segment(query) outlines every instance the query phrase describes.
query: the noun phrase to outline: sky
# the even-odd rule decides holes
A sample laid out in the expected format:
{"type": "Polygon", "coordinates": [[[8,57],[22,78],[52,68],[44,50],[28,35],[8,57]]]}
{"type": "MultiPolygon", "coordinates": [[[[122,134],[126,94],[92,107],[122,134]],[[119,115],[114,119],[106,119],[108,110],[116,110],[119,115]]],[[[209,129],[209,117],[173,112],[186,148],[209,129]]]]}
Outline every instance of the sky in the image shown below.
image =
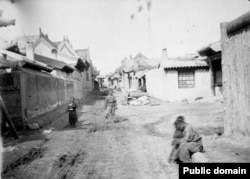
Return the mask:
{"type": "Polygon", "coordinates": [[[40,26],[43,32],[47,34],[52,41],[59,41],[63,39],[63,36],[67,36],[75,49],[89,48],[92,61],[97,68],[102,74],[106,74],[115,70],[120,64],[122,59],[126,58],[133,57],[140,52],[149,57],[160,57],[162,48],[167,48],[170,57],[181,56],[196,53],[197,50],[209,44],[220,40],[220,23],[234,19],[250,10],[250,2],[246,0],[18,0],[13,4],[6,0],[0,0],[0,9],[4,10],[3,17],[16,19],[16,25],[5,27],[0,29],[0,37],[6,39],[10,39],[16,36],[27,35],[38,35],[40,26]],[[148,9],[147,3],[150,1],[152,6],[148,9]]]}

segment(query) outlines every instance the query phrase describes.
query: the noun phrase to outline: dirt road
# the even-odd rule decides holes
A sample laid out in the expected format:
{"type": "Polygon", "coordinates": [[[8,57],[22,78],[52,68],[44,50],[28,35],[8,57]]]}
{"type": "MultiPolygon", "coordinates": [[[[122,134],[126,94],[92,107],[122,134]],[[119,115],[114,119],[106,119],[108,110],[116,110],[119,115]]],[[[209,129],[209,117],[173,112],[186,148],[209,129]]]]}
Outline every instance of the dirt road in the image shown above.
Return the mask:
{"type": "MultiPolygon", "coordinates": [[[[114,123],[108,120],[105,120],[103,116],[104,110],[103,102],[104,96],[100,95],[93,95],[92,99],[82,106],[78,110],[79,120],[76,128],[66,127],[61,128],[56,126],[52,133],[46,134],[46,139],[38,146],[17,161],[6,169],[3,178],[47,179],[73,179],[96,178],[135,179],[158,178],[178,178],[178,167],[175,165],[169,165],[167,161],[170,150],[171,137],[173,132],[172,123],[177,115],[182,114],[186,116],[189,122],[194,123],[203,136],[207,147],[207,155],[213,160],[223,158],[222,162],[231,161],[250,161],[248,150],[244,150],[238,155],[233,155],[234,149],[231,150],[223,156],[215,146],[215,142],[211,144],[211,138],[213,138],[216,130],[223,123],[220,116],[222,104],[203,104],[197,103],[188,105],[180,103],[172,104],[162,103],[158,106],[134,106],[124,107],[117,110],[117,116],[118,122],[114,123]]],[[[65,123],[66,119],[61,119],[60,123],[65,123]]],[[[117,94],[119,101],[121,98],[121,94],[117,94]]],[[[224,150],[221,146],[220,150],[224,150]]]]}

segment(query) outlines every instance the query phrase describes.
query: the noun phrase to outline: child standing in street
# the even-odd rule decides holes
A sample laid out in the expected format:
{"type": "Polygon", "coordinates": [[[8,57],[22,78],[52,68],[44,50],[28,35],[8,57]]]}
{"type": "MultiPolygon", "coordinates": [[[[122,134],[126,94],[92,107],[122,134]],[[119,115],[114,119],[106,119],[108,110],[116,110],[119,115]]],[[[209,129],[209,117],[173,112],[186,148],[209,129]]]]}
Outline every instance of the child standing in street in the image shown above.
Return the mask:
{"type": "Polygon", "coordinates": [[[116,99],[113,95],[113,92],[110,90],[108,95],[105,100],[105,109],[106,109],[105,113],[105,117],[106,119],[110,116],[113,121],[115,115],[115,111],[117,107],[117,103],[116,99]]]}
{"type": "Polygon", "coordinates": [[[76,123],[78,120],[78,119],[77,115],[76,110],[78,106],[76,102],[75,103],[75,98],[73,97],[71,97],[71,101],[69,105],[68,104],[69,119],[69,125],[70,123],[71,127],[75,127],[76,123]]]}

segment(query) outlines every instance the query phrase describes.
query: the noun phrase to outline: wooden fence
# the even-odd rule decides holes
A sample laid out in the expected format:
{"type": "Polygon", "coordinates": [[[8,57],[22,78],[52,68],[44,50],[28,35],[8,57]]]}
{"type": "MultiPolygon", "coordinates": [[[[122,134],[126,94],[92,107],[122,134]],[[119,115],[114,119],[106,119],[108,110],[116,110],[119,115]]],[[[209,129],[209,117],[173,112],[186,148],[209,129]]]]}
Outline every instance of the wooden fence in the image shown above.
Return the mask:
{"type": "Polygon", "coordinates": [[[245,14],[230,22],[221,23],[221,27],[222,55],[222,61],[223,81],[223,85],[224,91],[223,91],[225,106],[225,121],[224,119],[225,133],[227,135],[239,135],[250,136],[250,12],[245,14]]]}

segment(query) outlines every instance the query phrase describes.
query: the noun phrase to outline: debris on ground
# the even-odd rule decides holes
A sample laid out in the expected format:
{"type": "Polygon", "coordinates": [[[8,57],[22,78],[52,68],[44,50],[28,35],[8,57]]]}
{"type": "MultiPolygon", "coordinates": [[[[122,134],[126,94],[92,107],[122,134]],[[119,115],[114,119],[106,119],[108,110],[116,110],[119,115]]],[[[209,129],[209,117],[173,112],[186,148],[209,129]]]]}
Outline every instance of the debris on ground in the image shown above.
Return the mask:
{"type": "Polygon", "coordinates": [[[195,101],[202,100],[204,98],[202,97],[199,97],[195,98],[195,101]]]}
{"type": "Polygon", "coordinates": [[[43,131],[42,133],[45,134],[49,134],[56,128],[51,127],[48,129],[43,131]]]}
{"type": "Polygon", "coordinates": [[[45,134],[48,134],[52,132],[52,129],[48,129],[50,130],[45,130],[41,133],[45,134]]]}
{"type": "Polygon", "coordinates": [[[187,104],[189,103],[189,102],[187,98],[185,98],[180,101],[187,104]]]}
{"type": "Polygon", "coordinates": [[[161,104],[159,103],[150,103],[151,106],[159,106],[161,104]]]}
{"type": "Polygon", "coordinates": [[[40,125],[37,123],[31,123],[27,124],[28,129],[33,130],[35,130],[40,129],[40,125]]]}
{"type": "Polygon", "coordinates": [[[221,95],[216,95],[218,96],[208,97],[199,97],[194,100],[196,102],[200,102],[205,103],[203,102],[210,103],[223,103],[223,96],[221,95]]]}
{"type": "Polygon", "coordinates": [[[118,105],[117,108],[119,109],[125,106],[121,105],[118,105]]]}
{"type": "Polygon", "coordinates": [[[150,103],[150,98],[147,96],[143,96],[136,99],[134,99],[128,103],[131,105],[135,105],[133,106],[139,105],[137,106],[142,105],[146,105],[150,103]]]}
{"type": "Polygon", "coordinates": [[[11,152],[18,149],[16,148],[18,147],[13,146],[9,146],[5,148],[4,147],[4,152],[11,152]]]}
{"type": "Polygon", "coordinates": [[[193,154],[191,158],[192,158],[192,162],[195,163],[209,163],[209,161],[205,154],[200,152],[197,152],[193,154]]]}
{"type": "Polygon", "coordinates": [[[145,96],[147,96],[147,93],[140,91],[136,90],[138,91],[128,91],[127,94],[129,97],[134,98],[139,98],[145,96]]]}

